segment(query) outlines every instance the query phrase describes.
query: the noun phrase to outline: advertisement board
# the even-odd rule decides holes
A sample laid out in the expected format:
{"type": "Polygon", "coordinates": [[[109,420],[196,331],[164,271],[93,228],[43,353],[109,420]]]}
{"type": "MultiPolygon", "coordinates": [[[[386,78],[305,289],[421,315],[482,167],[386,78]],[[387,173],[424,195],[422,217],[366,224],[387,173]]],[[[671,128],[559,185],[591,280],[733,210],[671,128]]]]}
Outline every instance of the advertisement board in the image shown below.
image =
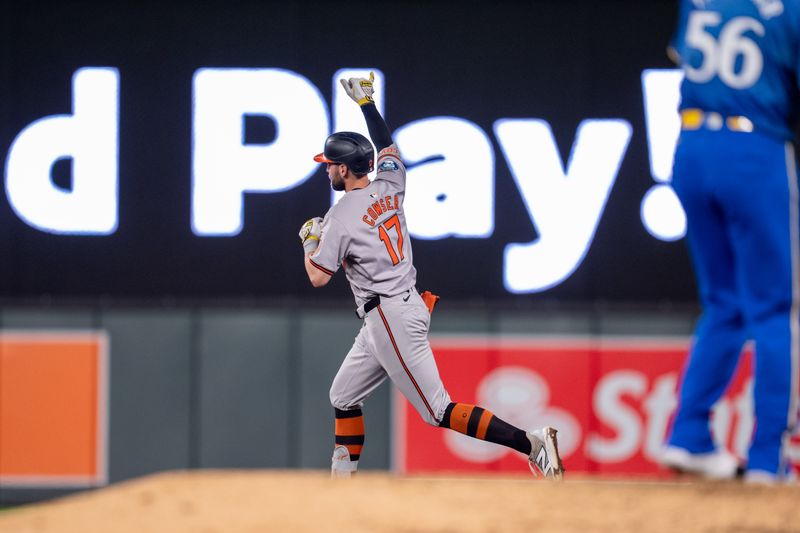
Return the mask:
{"type": "MultiPolygon", "coordinates": [[[[689,339],[653,338],[566,337],[558,338],[434,337],[431,342],[444,383],[454,401],[479,404],[510,423],[529,431],[548,424],[557,428],[560,453],[568,472],[614,475],[669,476],[655,460],[665,440],[677,402],[676,390],[689,345],[689,339]]],[[[506,448],[426,425],[403,397],[395,393],[395,469],[408,473],[443,472],[493,472],[512,473],[526,471],[525,457],[506,448]]],[[[712,430],[716,440],[744,460],[754,423],[752,404],[751,350],[747,348],[743,353],[733,381],[712,414],[712,430]]],[[[800,441],[795,441],[790,450],[792,462],[800,464],[800,441]]]]}
{"type": "Polygon", "coordinates": [[[0,335],[0,487],[88,487],[106,485],[108,478],[109,375],[109,339],[104,331],[69,331],[49,330],[21,331],[1,330],[0,335]]]}

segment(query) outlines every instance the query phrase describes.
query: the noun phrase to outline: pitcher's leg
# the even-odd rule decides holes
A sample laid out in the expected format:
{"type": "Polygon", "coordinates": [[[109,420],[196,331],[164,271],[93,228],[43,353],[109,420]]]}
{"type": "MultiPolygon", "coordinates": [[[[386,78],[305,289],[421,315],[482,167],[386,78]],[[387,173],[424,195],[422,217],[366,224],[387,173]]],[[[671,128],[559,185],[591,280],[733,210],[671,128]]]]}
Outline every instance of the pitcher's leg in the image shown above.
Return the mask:
{"type": "Polygon", "coordinates": [[[744,183],[739,190],[741,225],[736,227],[747,316],[755,341],[754,394],[756,426],[748,457],[748,472],[755,471],[778,476],[785,474],[785,444],[796,423],[799,336],[800,322],[798,315],[800,304],[800,256],[797,179],[793,150],[790,146],[764,139],[764,156],[752,158],[752,164],[759,172],[759,195],[748,193],[751,183],[744,183]],[[773,151],[766,151],[769,145],[773,151]]]}
{"type": "Polygon", "coordinates": [[[715,179],[713,173],[703,172],[705,156],[702,150],[695,154],[698,141],[690,132],[681,135],[688,135],[693,143],[682,143],[676,154],[673,185],[687,216],[687,241],[698,286],[699,297],[703,308],[703,314],[695,331],[694,342],[682,375],[679,393],[679,403],[668,444],[695,454],[709,453],[716,449],[709,426],[711,409],[723,394],[733,374],[746,338],[736,275],[734,246],[728,230],[726,214],[709,190],[715,179]]]}
{"type": "Polygon", "coordinates": [[[728,306],[720,306],[713,304],[707,304],[695,334],[694,343],[684,369],[679,392],[679,402],[669,440],[670,445],[679,447],[696,454],[713,452],[716,448],[710,429],[710,416],[713,405],[720,399],[732,377],[738,362],[740,353],[745,340],[742,327],[742,316],[728,306]]]}

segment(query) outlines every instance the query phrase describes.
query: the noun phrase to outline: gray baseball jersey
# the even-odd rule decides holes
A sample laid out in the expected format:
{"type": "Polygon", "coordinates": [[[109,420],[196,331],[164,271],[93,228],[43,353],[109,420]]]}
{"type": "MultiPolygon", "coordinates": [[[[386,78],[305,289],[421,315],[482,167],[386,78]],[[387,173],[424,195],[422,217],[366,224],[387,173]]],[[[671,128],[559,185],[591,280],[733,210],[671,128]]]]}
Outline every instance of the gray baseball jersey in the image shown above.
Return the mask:
{"type": "Polygon", "coordinates": [[[319,246],[310,259],[312,265],[332,276],[342,265],[355,297],[356,303],[359,307],[375,295],[394,296],[416,285],[416,270],[413,265],[412,247],[408,235],[403,205],[405,193],[406,171],[393,145],[379,153],[376,178],[365,188],[353,190],[346,194],[326,213],[321,226],[321,237],[319,246]]]}

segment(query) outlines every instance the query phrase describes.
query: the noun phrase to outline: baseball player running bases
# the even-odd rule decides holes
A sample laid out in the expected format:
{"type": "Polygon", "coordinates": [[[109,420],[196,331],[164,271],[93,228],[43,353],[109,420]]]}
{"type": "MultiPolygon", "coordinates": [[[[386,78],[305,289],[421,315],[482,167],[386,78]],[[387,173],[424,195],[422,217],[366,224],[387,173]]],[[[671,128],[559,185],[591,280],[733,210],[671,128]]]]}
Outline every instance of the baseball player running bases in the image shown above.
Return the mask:
{"type": "Polygon", "coordinates": [[[428,339],[431,312],[436,299],[427,294],[425,299],[416,289],[416,273],[403,205],[405,196],[406,170],[386,124],[373,102],[373,78],[340,79],[345,91],[361,108],[372,140],[378,152],[376,178],[371,182],[366,175],[374,169],[375,152],[369,140],[355,132],[336,132],[326,139],[323,152],[314,159],[326,165],[332,189],[347,193],[321,218],[312,218],[302,225],[299,235],[305,252],[304,265],[313,287],[324,287],[340,267],[344,269],[356,301],[356,314],[364,323],[333,381],[330,398],[335,414],[335,442],[332,459],[332,477],[349,477],[356,472],[365,437],[364,419],[361,408],[372,392],[388,377],[409,401],[428,424],[508,447],[525,454],[534,473],[551,479],[562,479],[564,471],[557,447],[556,430],[548,426],[528,433],[508,423],[482,407],[452,401],[442,382],[428,339]]]}

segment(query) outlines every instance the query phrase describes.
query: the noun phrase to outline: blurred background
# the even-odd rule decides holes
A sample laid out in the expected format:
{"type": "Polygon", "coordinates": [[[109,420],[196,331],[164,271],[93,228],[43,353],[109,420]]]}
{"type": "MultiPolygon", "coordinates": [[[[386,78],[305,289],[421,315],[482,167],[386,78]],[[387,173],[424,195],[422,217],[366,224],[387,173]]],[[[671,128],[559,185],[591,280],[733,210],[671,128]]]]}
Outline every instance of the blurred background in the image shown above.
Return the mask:
{"type": "MultiPolygon", "coordinates": [[[[5,194],[0,200],[0,505],[36,500],[170,468],[328,468],[332,439],[331,381],[359,328],[348,284],[340,272],[324,290],[309,286],[296,233],[306,218],[324,215],[333,200],[324,169],[310,160],[331,131],[360,126],[336,85],[341,74],[377,72],[380,105],[409,166],[407,203],[419,288],[442,295],[430,332],[446,386],[463,401],[479,401],[518,424],[559,424],[568,469],[593,473],[658,474],[652,459],[674,405],[674,389],[696,314],[695,289],[683,236],[683,214],[668,186],[676,123],[678,74],[664,53],[676,16],[675,1],[315,2],[33,2],[8,5],[0,22],[0,149],[4,159],[5,194]]],[[[384,384],[366,406],[367,440],[361,467],[401,471],[518,471],[525,462],[421,426],[414,413],[384,384]]],[[[739,447],[753,417],[736,399],[749,394],[746,364],[726,410],[724,438],[739,447]]]]}

